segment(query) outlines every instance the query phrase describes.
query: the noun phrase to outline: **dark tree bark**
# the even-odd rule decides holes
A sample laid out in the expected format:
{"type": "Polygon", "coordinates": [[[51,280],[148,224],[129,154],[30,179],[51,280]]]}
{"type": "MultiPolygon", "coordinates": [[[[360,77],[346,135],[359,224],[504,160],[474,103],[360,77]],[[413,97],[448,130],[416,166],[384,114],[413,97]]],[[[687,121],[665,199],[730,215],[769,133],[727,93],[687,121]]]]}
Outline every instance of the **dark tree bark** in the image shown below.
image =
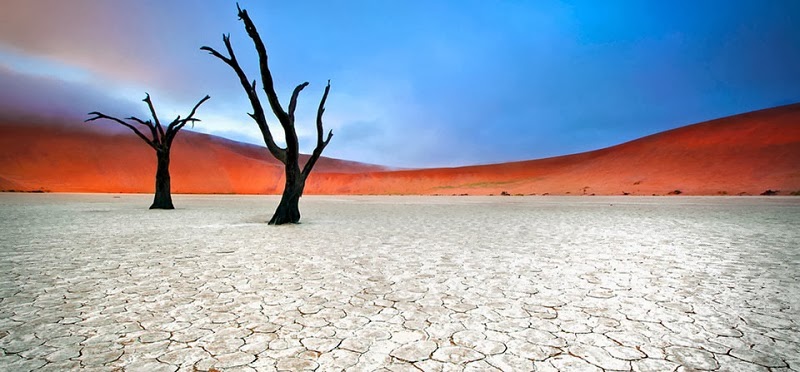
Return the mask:
{"type": "Polygon", "coordinates": [[[287,173],[285,185],[281,200],[274,214],[268,223],[271,224],[278,225],[288,223],[296,223],[300,220],[299,204],[299,200],[302,195],[304,187],[304,182],[299,182],[299,175],[295,175],[291,176],[287,173]]]}
{"type": "Polygon", "coordinates": [[[322,119],[325,109],[325,105],[330,89],[330,81],[328,81],[319,105],[316,118],[317,140],[315,149],[301,170],[299,163],[299,145],[295,127],[295,112],[298,95],[309,83],[305,82],[295,88],[289,101],[288,112],[284,110],[275,91],[273,79],[268,63],[268,57],[265,46],[246,10],[243,10],[237,6],[239,19],[244,23],[245,29],[252,41],[259,57],[259,67],[263,89],[267,97],[270,108],[280,123],[285,134],[286,148],[279,147],[275,142],[267,122],[265,112],[256,90],[256,80],[250,81],[237,60],[230,42],[229,35],[223,35],[223,41],[227,51],[227,57],[209,46],[203,46],[200,50],[205,50],[231,67],[236,74],[251,103],[254,112],[248,115],[256,122],[268,149],[273,156],[285,165],[285,186],[280,203],[269,223],[276,225],[288,223],[298,223],[300,219],[299,200],[303,193],[305,182],[317,161],[333,135],[331,130],[324,140],[322,119]]]}
{"type": "Polygon", "coordinates": [[[143,101],[147,103],[153,119],[145,121],[135,117],[126,118],[132,122],[145,127],[150,131],[151,139],[138,129],[136,125],[129,123],[115,117],[109,116],[99,112],[88,113],[95,116],[85,120],[87,122],[99,119],[105,119],[113,121],[130,129],[147,144],[155,150],[157,157],[157,165],[154,200],[149,209],[174,209],[171,194],[171,187],[169,169],[171,147],[176,134],[188,123],[193,123],[201,120],[194,118],[195,111],[210,97],[206,96],[195,105],[187,118],[183,119],[179,116],[170,123],[165,131],[157,116],[148,93],[143,101]]]}
{"type": "Polygon", "coordinates": [[[169,169],[170,157],[169,151],[157,151],[157,168],[155,184],[155,193],[153,202],[149,209],[174,209],[174,208],[171,196],[171,190],[169,169]]]}

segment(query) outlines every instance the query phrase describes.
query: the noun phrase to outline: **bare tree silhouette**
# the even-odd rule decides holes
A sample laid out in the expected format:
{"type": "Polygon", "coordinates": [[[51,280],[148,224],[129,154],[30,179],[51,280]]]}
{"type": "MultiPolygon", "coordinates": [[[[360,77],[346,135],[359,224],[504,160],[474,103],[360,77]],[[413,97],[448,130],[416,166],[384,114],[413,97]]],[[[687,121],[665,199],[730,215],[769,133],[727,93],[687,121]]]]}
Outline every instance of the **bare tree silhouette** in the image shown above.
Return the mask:
{"type": "Polygon", "coordinates": [[[152,138],[149,138],[133,125],[115,117],[109,116],[97,111],[87,114],[95,116],[85,120],[87,122],[102,119],[114,121],[130,129],[146,143],[156,151],[157,159],[157,166],[154,201],[149,209],[174,209],[171,197],[171,189],[169,169],[171,146],[176,135],[186,124],[201,121],[193,117],[196,111],[209,98],[208,94],[196,104],[187,117],[183,119],[179,116],[170,123],[165,130],[159,120],[149,95],[142,100],[147,103],[154,121],[149,120],[145,121],[133,116],[126,119],[140,125],[145,125],[149,130],[152,138]]]}
{"type": "Polygon", "coordinates": [[[325,110],[325,105],[330,89],[330,81],[327,83],[317,111],[316,119],[317,141],[315,149],[301,170],[299,164],[299,145],[295,127],[295,112],[298,95],[309,83],[305,82],[297,86],[292,93],[287,112],[282,107],[274,88],[273,78],[268,65],[268,57],[265,46],[246,10],[242,10],[237,3],[238,17],[244,24],[246,31],[253,42],[259,58],[259,64],[263,89],[266,94],[270,107],[280,123],[285,134],[286,149],[278,146],[275,142],[267,122],[264,110],[256,90],[256,80],[250,81],[237,60],[230,42],[230,35],[223,35],[223,41],[228,53],[228,58],[209,46],[204,46],[200,49],[207,51],[231,67],[236,74],[252,105],[253,113],[249,115],[258,125],[268,149],[273,156],[285,165],[285,185],[281,200],[269,224],[299,223],[300,215],[298,203],[303,192],[306,180],[320,156],[332,137],[332,130],[323,141],[323,131],[322,117],[325,110]]]}

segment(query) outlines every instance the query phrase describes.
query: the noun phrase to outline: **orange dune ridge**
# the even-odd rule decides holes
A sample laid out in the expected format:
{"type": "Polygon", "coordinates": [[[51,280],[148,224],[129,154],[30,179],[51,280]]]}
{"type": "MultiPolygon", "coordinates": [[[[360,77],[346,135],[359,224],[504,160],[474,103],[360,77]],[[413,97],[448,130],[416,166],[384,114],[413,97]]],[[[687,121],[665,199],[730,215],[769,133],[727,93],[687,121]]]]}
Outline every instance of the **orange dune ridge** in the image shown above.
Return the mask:
{"type": "MultiPolygon", "coordinates": [[[[464,167],[392,171],[378,166],[325,158],[321,158],[306,185],[306,194],[397,194],[486,195],[490,194],[613,195],[663,195],[676,192],[687,195],[757,195],[767,190],[788,194],[800,191],[800,103],[723,118],[678,128],[600,150],[539,160],[464,167]]],[[[97,129],[98,125],[40,125],[0,123],[0,186],[1,190],[72,192],[152,192],[154,188],[155,156],[152,150],[131,133],[97,129]]],[[[209,193],[276,194],[282,191],[282,169],[265,148],[192,132],[179,133],[173,148],[171,168],[173,193],[209,193]]]]}
{"type": "MultiPolygon", "coordinates": [[[[149,193],[154,191],[156,160],[155,151],[127,129],[114,123],[77,123],[40,124],[14,123],[0,123],[0,190],[69,192],[149,193]]],[[[283,169],[281,164],[269,154],[266,148],[183,129],[176,137],[171,150],[170,174],[173,193],[276,194],[283,191],[283,169]]],[[[385,170],[385,167],[321,157],[315,167],[315,171],[342,174],[385,170]]]]}

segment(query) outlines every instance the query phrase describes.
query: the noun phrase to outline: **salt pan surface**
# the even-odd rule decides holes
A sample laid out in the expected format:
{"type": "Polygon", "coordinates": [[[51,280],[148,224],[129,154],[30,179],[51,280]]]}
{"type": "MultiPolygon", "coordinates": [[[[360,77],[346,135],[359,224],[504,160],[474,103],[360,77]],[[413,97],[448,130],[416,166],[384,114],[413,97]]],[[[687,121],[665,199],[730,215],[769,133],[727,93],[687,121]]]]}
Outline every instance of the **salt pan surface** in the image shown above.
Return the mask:
{"type": "Polygon", "coordinates": [[[629,370],[720,369],[735,370],[800,369],[800,197],[304,197],[301,203],[302,225],[276,227],[265,225],[278,199],[272,196],[175,196],[176,211],[147,211],[150,195],[1,194],[0,207],[0,370],[96,368],[141,370],[334,370],[419,369],[428,370],[629,370]]]}

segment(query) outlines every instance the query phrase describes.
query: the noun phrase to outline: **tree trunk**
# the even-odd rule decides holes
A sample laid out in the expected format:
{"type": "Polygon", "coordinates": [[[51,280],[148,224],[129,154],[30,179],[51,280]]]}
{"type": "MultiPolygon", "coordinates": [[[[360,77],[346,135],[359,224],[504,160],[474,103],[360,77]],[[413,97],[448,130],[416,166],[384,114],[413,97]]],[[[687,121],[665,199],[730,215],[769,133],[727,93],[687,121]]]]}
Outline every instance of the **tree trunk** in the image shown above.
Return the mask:
{"type": "Polygon", "coordinates": [[[157,151],[157,169],[155,187],[155,194],[153,203],[150,207],[150,209],[174,209],[173,203],[171,197],[171,190],[169,168],[169,151],[157,151]]]}
{"type": "Polygon", "coordinates": [[[271,225],[279,225],[289,223],[298,223],[301,216],[299,210],[299,200],[302,195],[304,189],[305,181],[295,162],[295,166],[287,165],[286,174],[286,181],[281,200],[274,214],[268,223],[271,225]]]}

